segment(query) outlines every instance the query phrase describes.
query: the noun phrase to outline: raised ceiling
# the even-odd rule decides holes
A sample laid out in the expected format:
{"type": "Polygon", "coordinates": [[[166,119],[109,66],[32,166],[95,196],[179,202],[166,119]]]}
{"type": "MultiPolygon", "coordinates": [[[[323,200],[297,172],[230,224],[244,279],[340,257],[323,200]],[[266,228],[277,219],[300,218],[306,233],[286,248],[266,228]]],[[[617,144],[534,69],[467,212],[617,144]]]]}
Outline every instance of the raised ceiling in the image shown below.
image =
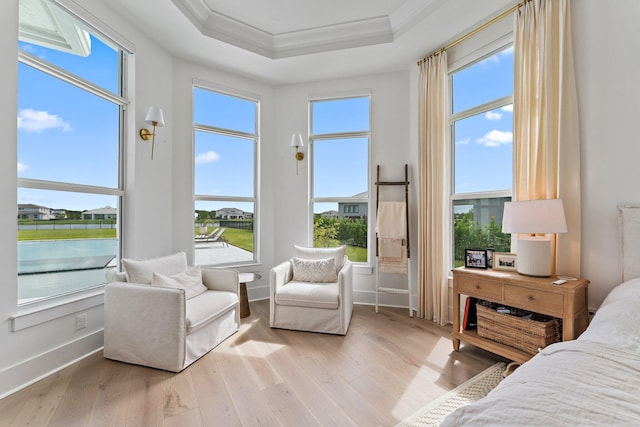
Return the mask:
{"type": "Polygon", "coordinates": [[[234,1],[218,0],[171,0],[202,34],[270,58],[277,58],[392,42],[396,36],[417,22],[419,17],[438,6],[446,0],[334,0],[312,1],[290,0],[238,0],[234,1]]]}
{"type": "Polygon", "coordinates": [[[517,3],[517,0],[217,0],[75,0],[99,3],[146,34],[175,57],[275,85],[333,79],[406,70],[415,65],[416,61],[517,3]]]}

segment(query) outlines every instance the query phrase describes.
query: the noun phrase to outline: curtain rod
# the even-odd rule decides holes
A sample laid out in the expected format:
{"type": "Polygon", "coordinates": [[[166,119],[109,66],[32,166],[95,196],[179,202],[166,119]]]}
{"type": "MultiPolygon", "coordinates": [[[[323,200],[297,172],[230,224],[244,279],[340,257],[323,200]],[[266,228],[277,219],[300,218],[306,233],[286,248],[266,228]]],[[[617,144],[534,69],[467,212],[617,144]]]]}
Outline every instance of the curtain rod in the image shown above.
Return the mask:
{"type": "Polygon", "coordinates": [[[514,12],[527,3],[532,0],[525,0],[520,3],[514,6],[495,17],[486,22],[478,27],[472,30],[468,33],[455,40],[442,48],[418,61],[417,64],[419,66],[431,58],[453,47],[478,33],[504,18],[506,16],[514,12]]]}

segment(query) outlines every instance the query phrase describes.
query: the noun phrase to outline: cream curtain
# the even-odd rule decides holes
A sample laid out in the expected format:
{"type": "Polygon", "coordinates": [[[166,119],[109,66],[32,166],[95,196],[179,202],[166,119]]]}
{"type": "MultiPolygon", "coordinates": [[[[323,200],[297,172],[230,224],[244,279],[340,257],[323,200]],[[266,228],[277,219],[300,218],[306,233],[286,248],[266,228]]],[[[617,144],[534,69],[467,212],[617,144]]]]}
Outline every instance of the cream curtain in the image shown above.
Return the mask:
{"type": "Polygon", "coordinates": [[[444,51],[420,62],[419,95],[419,145],[418,150],[419,182],[418,186],[419,196],[419,230],[418,241],[419,249],[418,272],[419,294],[418,317],[433,320],[443,325],[448,321],[448,255],[450,251],[450,240],[448,212],[449,187],[447,174],[450,169],[448,107],[449,103],[447,55],[444,51]]]}
{"type": "Polygon", "coordinates": [[[559,198],[563,201],[569,233],[559,234],[555,247],[555,272],[576,277],[580,275],[581,224],[580,173],[580,140],[576,89],[573,64],[568,0],[532,0],[517,10],[514,17],[514,148],[516,158],[514,200],[530,200],[559,198]]]}

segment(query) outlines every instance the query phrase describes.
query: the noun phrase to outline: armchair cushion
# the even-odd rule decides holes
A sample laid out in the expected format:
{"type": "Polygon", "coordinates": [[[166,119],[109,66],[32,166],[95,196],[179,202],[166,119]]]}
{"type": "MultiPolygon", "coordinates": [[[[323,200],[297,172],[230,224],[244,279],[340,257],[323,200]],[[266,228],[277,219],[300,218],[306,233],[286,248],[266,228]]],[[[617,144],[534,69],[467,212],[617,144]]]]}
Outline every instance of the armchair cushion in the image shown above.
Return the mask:
{"type": "Polygon", "coordinates": [[[294,245],[294,257],[310,260],[326,259],[332,256],[335,260],[336,271],[340,271],[344,264],[345,258],[346,246],[344,245],[332,248],[311,248],[294,245]]]}
{"type": "Polygon", "coordinates": [[[190,334],[195,331],[208,324],[213,320],[221,316],[230,311],[233,307],[238,305],[238,297],[236,293],[225,291],[216,291],[212,292],[206,292],[198,297],[186,301],[186,333],[190,334]]]}
{"type": "Polygon", "coordinates": [[[127,281],[135,283],[150,284],[154,272],[166,275],[178,274],[187,270],[188,266],[185,252],[179,252],[174,254],[162,257],[146,260],[135,260],[123,258],[122,263],[125,272],[127,276],[127,281]]]}
{"type": "Polygon", "coordinates": [[[339,288],[337,282],[331,283],[314,283],[291,281],[281,288],[275,295],[275,301],[277,305],[317,308],[329,309],[336,310],[339,306],[339,288]]]}
{"type": "Polygon", "coordinates": [[[202,275],[200,267],[192,267],[183,272],[169,276],[155,272],[152,273],[151,286],[157,286],[178,289],[183,289],[187,300],[197,296],[207,291],[209,289],[203,284],[202,275]]]}
{"type": "Polygon", "coordinates": [[[328,283],[337,281],[337,275],[335,262],[335,258],[330,258],[315,260],[308,260],[294,257],[292,258],[293,274],[293,281],[308,282],[328,283]]]}

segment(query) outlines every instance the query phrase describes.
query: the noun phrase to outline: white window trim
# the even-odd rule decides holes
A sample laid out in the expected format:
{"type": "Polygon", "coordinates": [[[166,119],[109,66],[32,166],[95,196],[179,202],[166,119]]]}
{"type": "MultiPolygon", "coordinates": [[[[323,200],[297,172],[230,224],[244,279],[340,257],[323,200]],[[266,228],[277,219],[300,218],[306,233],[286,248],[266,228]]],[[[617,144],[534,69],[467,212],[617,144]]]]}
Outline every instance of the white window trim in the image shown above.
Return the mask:
{"type": "MultiPolygon", "coordinates": [[[[17,304],[17,314],[11,317],[12,331],[16,331],[103,304],[104,282],[103,284],[86,288],[61,295],[56,295],[35,301],[17,304]]],[[[120,114],[120,122],[118,156],[118,188],[114,188],[40,180],[27,178],[17,178],[16,189],[25,188],[109,195],[118,196],[118,236],[117,255],[118,263],[122,254],[123,240],[122,231],[124,227],[123,221],[124,177],[124,148],[127,144],[125,135],[128,124],[128,114],[120,114]]],[[[83,89],[97,96],[120,106],[126,110],[130,102],[127,97],[129,68],[130,64],[127,59],[127,55],[121,56],[120,75],[123,96],[117,95],[74,75],[56,66],[18,49],[18,61],[83,89]]],[[[71,0],[48,0],[63,9],[106,42],[130,55],[135,53],[135,45],[92,14],[71,0]]]]}
{"type": "MultiPolygon", "coordinates": [[[[455,176],[454,139],[455,135],[454,128],[457,121],[505,106],[513,103],[513,94],[454,113],[450,113],[449,121],[450,131],[450,138],[449,163],[450,167],[449,182],[450,193],[449,200],[449,214],[447,219],[450,223],[451,237],[451,249],[449,265],[453,265],[454,257],[454,235],[455,231],[453,221],[454,204],[456,200],[487,198],[513,197],[513,189],[464,193],[455,193],[455,176]]],[[[450,105],[453,109],[453,75],[495,54],[500,52],[513,45],[514,37],[512,30],[505,30],[505,19],[493,30],[502,35],[488,40],[487,35],[472,37],[468,42],[452,48],[452,54],[448,55],[449,61],[448,72],[450,105]]],[[[449,278],[453,277],[450,272],[449,278]]]]}
{"type": "Polygon", "coordinates": [[[198,88],[256,103],[255,134],[196,123],[194,118],[195,112],[192,107],[192,166],[195,161],[195,137],[196,131],[220,134],[254,141],[254,193],[253,197],[201,195],[195,194],[195,172],[193,178],[193,209],[195,213],[195,201],[208,201],[212,202],[225,201],[250,202],[254,204],[253,221],[254,243],[253,260],[239,263],[231,262],[218,264],[214,266],[227,267],[262,266],[260,247],[261,240],[260,235],[261,224],[260,205],[261,183],[259,172],[259,166],[261,155],[261,97],[253,93],[216,84],[199,79],[192,79],[192,90],[198,88]]]}
{"type": "Polygon", "coordinates": [[[368,206],[367,213],[368,222],[367,241],[367,262],[354,262],[354,268],[371,275],[371,269],[373,252],[372,245],[375,240],[370,221],[375,213],[371,202],[372,198],[372,184],[371,173],[373,169],[372,160],[372,122],[373,98],[371,89],[357,89],[351,91],[329,92],[317,94],[310,94],[308,98],[308,126],[309,158],[310,169],[309,174],[309,201],[307,214],[309,227],[308,238],[309,246],[313,245],[314,228],[313,230],[314,214],[313,209],[314,203],[329,203],[352,202],[367,202],[368,206]],[[313,159],[313,147],[316,140],[346,139],[344,138],[367,138],[368,143],[367,176],[367,197],[358,198],[348,197],[313,197],[314,182],[313,159]],[[327,101],[367,97],[369,101],[368,131],[319,134],[313,134],[312,103],[316,101],[327,101]]]}

